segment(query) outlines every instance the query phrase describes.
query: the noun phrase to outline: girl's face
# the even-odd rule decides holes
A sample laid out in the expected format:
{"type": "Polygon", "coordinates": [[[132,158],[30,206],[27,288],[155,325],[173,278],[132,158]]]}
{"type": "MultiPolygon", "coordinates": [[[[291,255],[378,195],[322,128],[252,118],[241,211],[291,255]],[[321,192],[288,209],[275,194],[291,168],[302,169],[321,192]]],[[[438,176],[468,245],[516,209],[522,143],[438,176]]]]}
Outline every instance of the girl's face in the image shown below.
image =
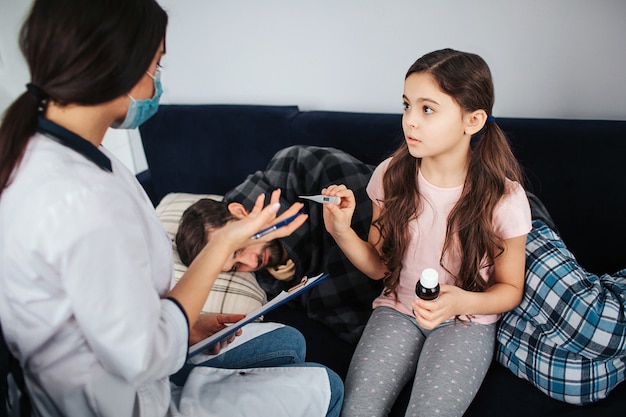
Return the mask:
{"type": "Polygon", "coordinates": [[[404,108],[402,122],[404,134],[410,154],[416,158],[432,158],[438,160],[450,157],[458,157],[465,158],[469,150],[469,143],[472,136],[465,133],[466,117],[460,106],[453,98],[442,91],[433,77],[427,73],[413,73],[407,77],[405,81],[403,98],[404,108]]]}

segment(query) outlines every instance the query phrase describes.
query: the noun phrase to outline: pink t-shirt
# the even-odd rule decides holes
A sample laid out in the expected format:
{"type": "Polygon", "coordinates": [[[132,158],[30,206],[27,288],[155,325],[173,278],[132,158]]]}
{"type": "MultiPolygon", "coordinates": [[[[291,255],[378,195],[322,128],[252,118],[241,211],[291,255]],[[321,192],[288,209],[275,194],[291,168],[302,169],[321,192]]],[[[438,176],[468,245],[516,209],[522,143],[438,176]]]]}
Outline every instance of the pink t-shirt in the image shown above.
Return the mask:
{"type": "MultiPolygon", "coordinates": [[[[448,215],[460,197],[463,187],[442,188],[429,183],[419,170],[418,175],[418,183],[422,200],[422,212],[417,219],[410,221],[407,226],[410,230],[411,241],[404,259],[399,284],[397,288],[398,300],[395,300],[393,294],[386,296],[381,294],[373,303],[373,307],[384,306],[392,307],[405,314],[412,315],[411,303],[415,296],[415,286],[423,269],[434,268],[439,274],[439,283],[454,284],[454,278],[439,265],[443,245],[445,238],[448,215]]],[[[529,203],[523,187],[517,182],[507,181],[507,192],[495,208],[493,223],[495,233],[503,240],[527,234],[531,229],[531,215],[529,203]]],[[[383,176],[391,159],[389,157],[376,168],[367,187],[368,194],[373,203],[382,206],[384,197],[382,182],[383,176]]],[[[500,314],[471,316],[471,321],[485,324],[494,323],[500,318],[500,314]]],[[[444,262],[449,270],[458,271],[461,260],[457,257],[446,256],[444,262]]],[[[493,267],[485,267],[479,272],[487,282],[493,283],[493,267]]]]}

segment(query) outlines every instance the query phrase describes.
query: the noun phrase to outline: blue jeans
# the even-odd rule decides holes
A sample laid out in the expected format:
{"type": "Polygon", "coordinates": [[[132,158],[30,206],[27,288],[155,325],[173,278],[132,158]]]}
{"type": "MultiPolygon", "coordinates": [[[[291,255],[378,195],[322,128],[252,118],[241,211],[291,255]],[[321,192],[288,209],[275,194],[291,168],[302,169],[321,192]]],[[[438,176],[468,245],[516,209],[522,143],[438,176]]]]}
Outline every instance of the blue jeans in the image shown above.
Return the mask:
{"type": "Polygon", "coordinates": [[[302,334],[294,328],[285,326],[259,336],[241,345],[202,363],[196,365],[189,363],[185,364],[182,369],[170,377],[171,381],[180,386],[184,384],[191,370],[196,366],[203,366],[227,369],[237,369],[267,367],[289,366],[308,367],[324,367],[327,371],[330,385],[331,397],[327,417],[339,417],[343,401],[343,381],[335,372],[319,364],[305,362],[306,342],[302,334]]]}

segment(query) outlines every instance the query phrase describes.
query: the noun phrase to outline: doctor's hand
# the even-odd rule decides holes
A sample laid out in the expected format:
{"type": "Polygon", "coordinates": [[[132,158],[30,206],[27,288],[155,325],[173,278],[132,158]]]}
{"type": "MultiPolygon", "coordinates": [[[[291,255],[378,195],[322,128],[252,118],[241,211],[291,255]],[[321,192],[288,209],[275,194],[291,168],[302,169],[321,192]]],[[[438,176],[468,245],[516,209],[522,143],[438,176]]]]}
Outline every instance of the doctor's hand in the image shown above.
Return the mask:
{"type": "Polygon", "coordinates": [[[266,242],[289,235],[304,223],[309,216],[300,212],[304,204],[298,202],[293,204],[279,216],[276,215],[280,208],[279,198],[281,193],[280,189],[275,189],[271,195],[270,204],[264,207],[265,196],[262,194],[257,197],[254,208],[245,216],[237,221],[228,222],[224,227],[213,232],[212,240],[217,238],[227,240],[237,249],[256,243],[266,242]],[[258,239],[252,239],[253,235],[260,231],[277,224],[293,216],[298,216],[286,225],[282,226],[271,232],[264,235],[258,239]]]}
{"type": "MultiPolygon", "coordinates": [[[[190,331],[190,345],[197,343],[226,327],[227,324],[234,323],[244,318],[245,314],[232,314],[210,313],[202,313],[190,331]]],[[[236,333],[225,339],[224,339],[209,349],[206,353],[209,354],[217,354],[225,347],[234,341],[237,336],[241,335],[242,331],[240,328],[236,333]]]]}

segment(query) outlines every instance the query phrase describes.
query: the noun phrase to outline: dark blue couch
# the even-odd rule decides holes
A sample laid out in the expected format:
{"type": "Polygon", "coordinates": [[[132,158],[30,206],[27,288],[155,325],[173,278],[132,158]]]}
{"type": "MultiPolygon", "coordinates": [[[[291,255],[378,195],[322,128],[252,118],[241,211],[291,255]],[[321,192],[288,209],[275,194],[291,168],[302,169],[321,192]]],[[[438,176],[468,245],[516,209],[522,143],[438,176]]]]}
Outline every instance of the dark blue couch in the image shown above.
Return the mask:
{"type": "MultiPolygon", "coordinates": [[[[154,117],[140,128],[149,169],[137,175],[155,205],[169,192],[182,192],[223,194],[257,170],[262,170],[276,151],[294,144],[329,146],[341,149],[370,164],[377,164],[392,152],[402,139],[400,114],[381,114],[317,111],[300,111],[297,106],[213,105],[163,105],[154,117]]],[[[547,206],[564,240],[583,266],[596,273],[614,272],[626,266],[626,121],[497,118],[497,122],[507,134],[527,176],[527,188],[538,196],[547,206]]],[[[606,400],[584,407],[573,406],[551,399],[495,362],[466,416],[626,416],[626,384],[622,383],[606,400]]],[[[265,319],[287,323],[301,330],[307,339],[309,360],[324,363],[344,377],[354,347],[338,339],[322,324],[309,319],[301,312],[282,306],[265,319]]],[[[404,391],[391,415],[400,415],[408,397],[404,391]]]]}

